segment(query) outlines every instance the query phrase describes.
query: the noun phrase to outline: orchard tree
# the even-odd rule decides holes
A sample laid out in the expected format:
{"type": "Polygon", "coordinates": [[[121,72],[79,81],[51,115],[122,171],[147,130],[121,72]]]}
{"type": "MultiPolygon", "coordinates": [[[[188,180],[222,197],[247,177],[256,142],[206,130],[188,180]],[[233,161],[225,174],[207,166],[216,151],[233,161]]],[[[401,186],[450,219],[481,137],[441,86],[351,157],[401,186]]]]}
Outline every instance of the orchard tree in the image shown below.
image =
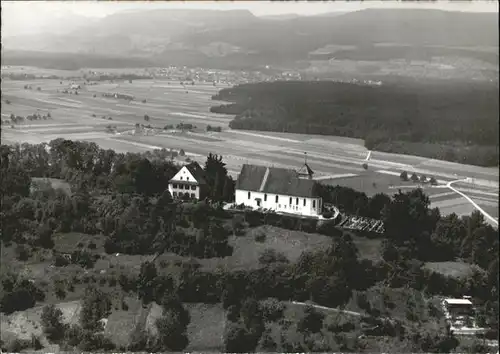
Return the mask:
{"type": "Polygon", "coordinates": [[[188,346],[187,327],[190,321],[190,316],[188,311],[184,307],[178,298],[168,295],[161,301],[163,309],[163,316],[156,321],[156,325],[158,332],[158,336],[157,349],[161,351],[175,351],[179,352],[184,350],[188,346]]]}
{"type": "Polygon", "coordinates": [[[52,304],[44,306],[41,316],[41,321],[44,333],[49,341],[53,342],[57,342],[65,336],[66,327],[63,322],[63,316],[62,311],[58,308],[52,304]]]}

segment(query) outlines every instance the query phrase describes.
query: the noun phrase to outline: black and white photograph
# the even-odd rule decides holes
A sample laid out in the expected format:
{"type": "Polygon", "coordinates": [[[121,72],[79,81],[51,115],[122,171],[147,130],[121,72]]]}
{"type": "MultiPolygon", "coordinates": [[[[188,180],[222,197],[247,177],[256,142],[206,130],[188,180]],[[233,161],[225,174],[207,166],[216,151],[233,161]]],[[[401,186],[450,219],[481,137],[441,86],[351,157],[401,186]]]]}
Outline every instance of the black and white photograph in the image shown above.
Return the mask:
{"type": "Polygon", "coordinates": [[[7,1],[1,0],[0,293],[0,353],[124,352],[163,353],[499,353],[499,1],[7,1]]]}

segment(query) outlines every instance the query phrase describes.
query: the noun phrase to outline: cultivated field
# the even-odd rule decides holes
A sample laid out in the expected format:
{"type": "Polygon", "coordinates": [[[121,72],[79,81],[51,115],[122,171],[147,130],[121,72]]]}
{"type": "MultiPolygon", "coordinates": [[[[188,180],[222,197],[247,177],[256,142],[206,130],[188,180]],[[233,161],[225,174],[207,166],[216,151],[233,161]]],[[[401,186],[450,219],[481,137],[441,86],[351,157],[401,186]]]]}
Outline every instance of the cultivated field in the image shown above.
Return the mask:
{"type": "MultiPolygon", "coordinates": [[[[436,177],[443,185],[439,188],[425,188],[428,195],[441,194],[440,199],[431,200],[434,206],[440,206],[443,215],[454,211],[459,214],[470,213],[474,208],[469,201],[457,194],[441,195],[451,191],[444,186],[447,182],[468,177],[474,178],[476,185],[471,189],[493,194],[487,196],[488,200],[478,199],[477,203],[494,217],[498,216],[498,189],[499,171],[495,168],[485,168],[440,161],[419,157],[377,152],[370,153],[367,172],[362,166],[369,154],[361,140],[338,137],[282,133],[239,131],[228,129],[231,116],[210,113],[209,109],[214,103],[211,98],[220,88],[208,83],[197,83],[193,86],[160,79],[111,82],[98,82],[94,85],[85,85],[83,80],[57,80],[49,79],[14,81],[5,78],[1,84],[4,101],[9,100],[11,104],[2,104],[2,121],[8,120],[11,114],[25,116],[39,112],[42,116],[51,113],[52,119],[2,125],[2,143],[28,142],[32,143],[47,142],[60,136],[67,139],[93,141],[104,148],[113,149],[119,152],[142,152],[156,148],[183,149],[190,158],[203,162],[209,152],[222,154],[230,173],[236,176],[244,163],[263,164],[289,168],[300,168],[306,151],[309,166],[315,171],[315,176],[325,183],[345,185],[365,191],[369,195],[395,192],[402,186],[402,190],[413,187],[402,184],[397,178],[402,170],[436,177]],[[167,125],[176,125],[180,123],[190,123],[197,127],[191,132],[175,133],[162,129],[167,125]],[[153,135],[133,134],[136,122],[158,128],[153,135]],[[132,95],[136,98],[132,101],[103,97],[102,93],[118,93],[132,95]],[[62,92],[70,88],[71,84],[81,85],[78,95],[62,92]],[[220,133],[206,131],[206,125],[223,127],[220,133]],[[112,133],[108,128],[109,124],[116,128],[112,133]],[[26,84],[31,85],[31,90],[23,89],[26,84]],[[150,117],[149,121],[143,120],[146,114],[150,117]]],[[[4,70],[44,75],[60,74],[49,70],[12,67],[4,70]]],[[[69,72],[66,76],[79,76],[81,72],[69,72]]]]}

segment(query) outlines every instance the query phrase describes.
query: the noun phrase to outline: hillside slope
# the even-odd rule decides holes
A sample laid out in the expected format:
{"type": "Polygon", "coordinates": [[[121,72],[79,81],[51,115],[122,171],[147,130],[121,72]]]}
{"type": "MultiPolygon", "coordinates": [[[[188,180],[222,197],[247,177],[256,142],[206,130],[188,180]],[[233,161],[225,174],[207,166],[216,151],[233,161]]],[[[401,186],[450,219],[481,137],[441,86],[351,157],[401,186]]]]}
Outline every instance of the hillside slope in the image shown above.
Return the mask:
{"type": "MultiPolygon", "coordinates": [[[[385,60],[397,58],[422,59],[422,52],[432,51],[428,56],[463,56],[498,65],[498,16],[493,13],[468,13],[426,10],[369,9],[332,16],[286,17],[279,20],[256,17],[248,11],[165,10],[124,12],[111,15],[64,34],[17,36],[4,35],[2,39],[5,49],[52,52],[87,53],[98,55],[130,55],[146,57],[153,62],[171,65],[184,65],[235,68],[257,68],[265,65],[294,66],[301,62],[319,58],[314,52],[327,46],[351,46],[351,50],[343,50],[340,54],[341,58],[351,60],[385,60]],[[380,44],[393,47],[390,51],[378,48],[380,44]],[[476,54],[478,47],[483,49],[480,54],[476,54]],[[226,48],[214,51],[211,47],[226,48]],[[488,54],[484,54],[485,47],[488,54]]],[[[336,50],[323,52],[319,59],[326,60],[333,58],[336,50]]]]}

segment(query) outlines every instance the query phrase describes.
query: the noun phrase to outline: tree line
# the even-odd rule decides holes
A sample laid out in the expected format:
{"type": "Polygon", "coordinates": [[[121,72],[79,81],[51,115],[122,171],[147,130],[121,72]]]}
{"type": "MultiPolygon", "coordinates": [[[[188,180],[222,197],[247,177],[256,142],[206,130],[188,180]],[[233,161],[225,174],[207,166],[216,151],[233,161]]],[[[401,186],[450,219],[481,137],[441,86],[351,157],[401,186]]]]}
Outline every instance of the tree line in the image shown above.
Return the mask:
{"type": "Polygon", "coordinates": [[[452,81],[433,81],[424,83],[408,80],[403,84],[390,82],[378,87],[361,86],[356,84],[324,81],[316,82],[281,82],[246,84],[221,90],[213,99],[233,102],[210,108],[212,112],[236,115],[230,124],[230,128],[311,134],[336,135],[364,139],[367,149],[417,155],[463,163],[486,166],[498,166],[498,96],[498,86],[494,83],[464,83],[452,81]]]}

